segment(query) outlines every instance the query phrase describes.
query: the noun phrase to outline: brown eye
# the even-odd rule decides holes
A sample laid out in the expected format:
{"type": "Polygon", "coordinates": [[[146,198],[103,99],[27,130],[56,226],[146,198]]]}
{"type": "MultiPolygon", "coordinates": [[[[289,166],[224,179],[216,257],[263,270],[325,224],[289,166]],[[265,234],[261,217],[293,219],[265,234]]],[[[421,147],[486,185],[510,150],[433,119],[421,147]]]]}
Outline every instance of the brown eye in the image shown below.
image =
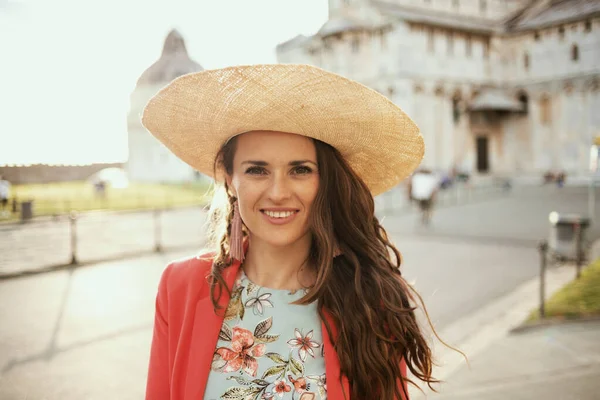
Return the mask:
{"type": "Polygon", "coordinates": [[[253,166],[246,169],[245,173],[249,175],[262,175],[266,174],[266,170],[262,167],[257,166],[253,166]]]}
{"type": "Polygon", "coordinates": [[[304,165],[303,166],[299,166],[294,168],[293,171],[294,174],[299,175],[304,175],[309,174],[313,172],[313,169],[308,166],[304,165]]]}

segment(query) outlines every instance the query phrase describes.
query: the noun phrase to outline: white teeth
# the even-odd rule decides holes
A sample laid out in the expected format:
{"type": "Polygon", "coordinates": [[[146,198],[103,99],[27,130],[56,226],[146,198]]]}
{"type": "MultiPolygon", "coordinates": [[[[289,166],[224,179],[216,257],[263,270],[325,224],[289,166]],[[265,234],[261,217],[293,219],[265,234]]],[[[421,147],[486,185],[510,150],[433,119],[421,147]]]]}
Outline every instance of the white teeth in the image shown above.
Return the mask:
{"type": "Polygon", "coordinates": [[[286,218],[294,214],[294,211],[283,211],[277,212],[279,211],[264,211],[264,213],[270,217],[275,218],[286,218]]]}

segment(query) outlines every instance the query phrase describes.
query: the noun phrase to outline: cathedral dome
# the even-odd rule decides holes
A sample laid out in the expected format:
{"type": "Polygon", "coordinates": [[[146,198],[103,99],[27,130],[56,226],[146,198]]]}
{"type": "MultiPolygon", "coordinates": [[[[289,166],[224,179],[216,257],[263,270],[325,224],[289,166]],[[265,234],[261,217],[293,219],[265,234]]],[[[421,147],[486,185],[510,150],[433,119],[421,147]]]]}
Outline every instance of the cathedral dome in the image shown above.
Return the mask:
{"type": "Polygon", "coordinates": [[[162,53],[159,59],[143,72],[137,82],[137,86],[163,83],[167,83],[180,76],[185,74],[202,71],[203,67],[189,57],[186,49],[185,42],[181,34],[176,30],[172,30],[167,36],[165,40],[162,53]]]}

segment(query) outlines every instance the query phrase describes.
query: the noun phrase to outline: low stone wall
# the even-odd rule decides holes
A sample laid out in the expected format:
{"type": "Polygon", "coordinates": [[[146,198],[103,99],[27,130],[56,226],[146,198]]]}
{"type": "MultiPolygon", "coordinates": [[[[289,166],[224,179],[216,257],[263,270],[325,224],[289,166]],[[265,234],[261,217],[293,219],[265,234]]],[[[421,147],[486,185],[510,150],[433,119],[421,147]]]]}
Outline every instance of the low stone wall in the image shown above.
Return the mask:
{"type": "Polygon", "coordinates": [[[123,167],[123,163],[101,163],[79,166],[59,166],[39,164],[27,166],[0,166],[0,175],[13,184],[40,183],[60,182],[71,181],[78,181],[86,179],[93,174],[105,168],[117,167],[119,168],[123,167]]]}

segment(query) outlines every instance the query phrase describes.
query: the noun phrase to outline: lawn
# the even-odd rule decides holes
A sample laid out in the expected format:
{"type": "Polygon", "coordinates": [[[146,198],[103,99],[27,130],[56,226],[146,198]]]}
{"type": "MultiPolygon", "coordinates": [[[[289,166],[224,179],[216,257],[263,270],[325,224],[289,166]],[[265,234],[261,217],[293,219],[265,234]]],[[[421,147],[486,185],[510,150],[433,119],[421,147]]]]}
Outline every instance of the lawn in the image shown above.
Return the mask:
{"type": "MultiPolygon", "coordinates": [[[[209,186],[207,183],[169,184],[132,183],[127,188],[117,188],[107,187],[104,196],[96,194],[93,185],[88,182],[66,182],[62,183],[17,185],[12,186],[12,195],[16,196],[18,203],[32,199],[35,216],[63,214],[72,211],[113,210],[129,210],[178,207],[183,206],[203,205],[207,203],[209,186]]],[[[12,217],[17,218],[18,214],[12,217]]]]}
{"type": "MultiPolygon", "coordinates": [[[[567,318],[565,319],[593,316],[600,316],[600,258],[598,258],[582,271],[581,277],[571,282],[550,298],[546,304],[546,316],[550,318],[567,318]]],[[[539,312],[535,310],[529,318],[530,322],[539,318],[539,312]]]]}

